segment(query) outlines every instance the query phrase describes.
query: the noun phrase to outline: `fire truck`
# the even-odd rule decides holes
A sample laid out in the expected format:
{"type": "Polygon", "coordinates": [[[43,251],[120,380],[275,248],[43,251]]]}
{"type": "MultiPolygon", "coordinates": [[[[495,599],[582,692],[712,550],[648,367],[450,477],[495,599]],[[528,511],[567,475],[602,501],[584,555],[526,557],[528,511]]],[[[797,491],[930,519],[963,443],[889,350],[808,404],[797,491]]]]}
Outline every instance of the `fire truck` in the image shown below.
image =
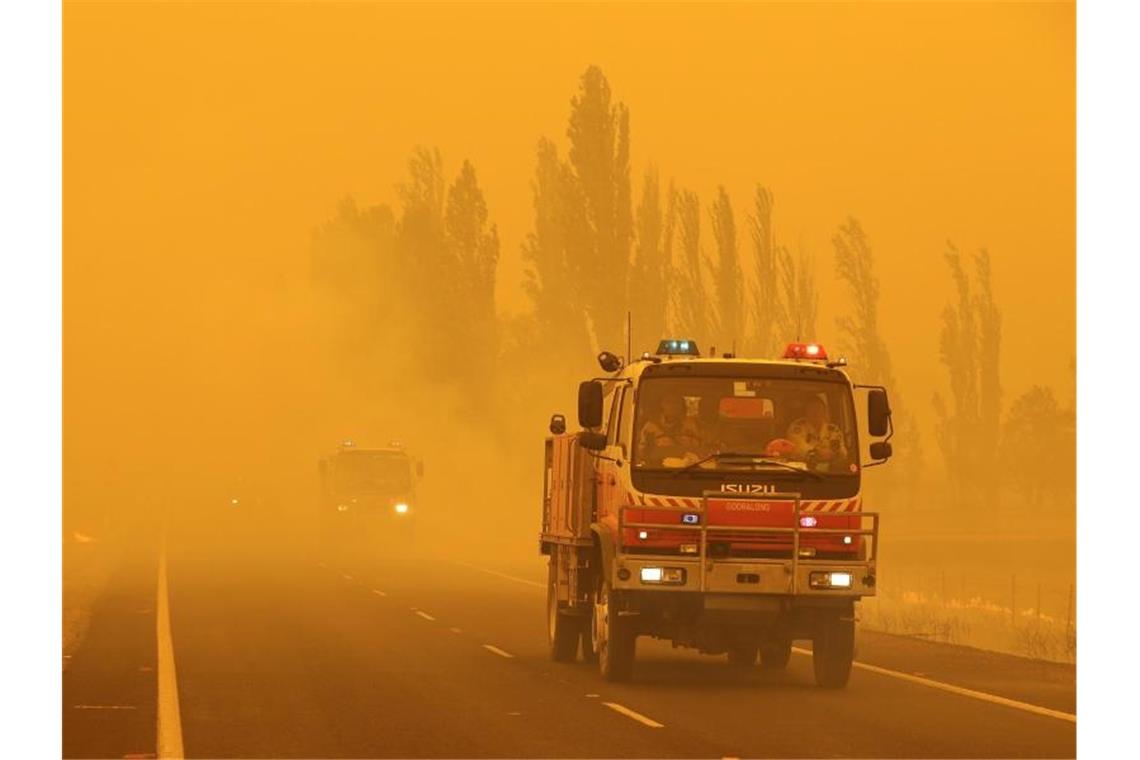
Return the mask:
{"type": "Polygon", "coordinates": [[[861,486],[864,469],[885,463],[891,455],[891,413],[885,388],[855,384],[845,372],[846,360],[831,361],[821,344],[792,343],[778,360],[758,360],[726,354],[702,357],[694,340],[663,340],[655,351],[629,362],[607,351],[597,356],[604,375],[581,382],[578,391],[578,431],[567,432],[565,416],[554,414],[546,441],[541,550],[548,557],[547,612],[550,654],[556,661],[595,660],[605,680],[631,679],[638,636],[649,636],[726,658],[736,667],[786,668],[795,640],[811,641],[815,681],[824,688],[844,688],[848,682],[854,653],[856,602],[876,593],[879,515],[863,509],[861,486]]]}
{"type": "Polygon", "coordinates": [[[343,536],[365,538],[373,533],[380,535],[402,529],[405,533],[411,529],[418,505],[416,498],[416,484],[423,474],[423,463],[409,455],[402,443],[393,440],[387,447],[362,448],[347,439],[329,456],[319,461],[320,483],[320,512],[323,534],[328,538],[343,536]]]}

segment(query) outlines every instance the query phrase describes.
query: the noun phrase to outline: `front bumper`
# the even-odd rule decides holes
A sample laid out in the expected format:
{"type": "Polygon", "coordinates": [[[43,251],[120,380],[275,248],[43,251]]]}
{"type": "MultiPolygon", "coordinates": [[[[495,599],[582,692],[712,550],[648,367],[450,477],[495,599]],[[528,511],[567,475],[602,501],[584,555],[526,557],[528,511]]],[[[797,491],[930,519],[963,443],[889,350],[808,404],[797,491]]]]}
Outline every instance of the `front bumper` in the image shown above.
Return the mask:
{"type": "Polygon", "coordinates": [[[612,582],[616,588],[652,592],[700,592],[720,594],[760,594],[835,597],[858,597],[875,595],[875,561],[785,560],[701,560],[697,558],[670,556],[651,557],[623,554],[616,558],[612,582]],[[642,568],[677,568],[685,570],[683,583],[651,583],[642,581],[642,568]],[[851,576],[851,588],[812,588],[811,573],[846,572],[851,576]]]}
{"type": "Polygon", "coordinates": [[[875,595],[878,546],[879,514],[870,512],[855,512],[848,515],[859,519],[859,527],[830,528],[802,527],[800,517],[810,513],[801,511],[799,495],[734,496],[732,500],[781,501],[789,504],[789,525],[708,525],[709,497],[724,498],[722,493],[706,491],[702,498],[698,524],[662,524],[625,521],[625,506],[618,509],[618,536],[623,536],[628,528],[676,532],[694,538],[698,548],[698,555],[616,553],[611,581],[616,588],[644,591],[672,591],[723,594],[778,595],[853,598],[875,595]],[[777,537],[791,541],[787,558],[713,557],[709,553],[710,540],[727,534],[753,536],[757,539],[777,537]],[[860,557],[823,559],[801,557],[802,537],[855,536],[867,541],[866,554],[860,557]],[[682,569],[685,575],[679,583],[655,583],[642,581],[642,568],[682,569]],[[817,587],[812,582],[813,573],[848,573],[851,586],[839,588],[817,587]]]}

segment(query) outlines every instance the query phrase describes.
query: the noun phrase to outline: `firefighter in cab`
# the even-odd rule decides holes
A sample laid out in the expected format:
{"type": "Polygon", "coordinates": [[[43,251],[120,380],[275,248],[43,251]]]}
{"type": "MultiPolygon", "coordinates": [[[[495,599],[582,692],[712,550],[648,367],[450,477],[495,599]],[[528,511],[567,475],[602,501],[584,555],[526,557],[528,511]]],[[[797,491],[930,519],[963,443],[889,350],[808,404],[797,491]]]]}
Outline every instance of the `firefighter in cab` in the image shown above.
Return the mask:
{"type": "Polygon", "coordinates": [[[847,451],[842,431],[837,425],[829,421],[827,408],[823,398],[813,395],[807,398],[804,408],[804,415],[791,423],[788,430],[787,438],[791,443],[791,453],[794,458],[805,462],[813,469],[827,470],[833,461],[839,462],[847,459],[847,451]]]}

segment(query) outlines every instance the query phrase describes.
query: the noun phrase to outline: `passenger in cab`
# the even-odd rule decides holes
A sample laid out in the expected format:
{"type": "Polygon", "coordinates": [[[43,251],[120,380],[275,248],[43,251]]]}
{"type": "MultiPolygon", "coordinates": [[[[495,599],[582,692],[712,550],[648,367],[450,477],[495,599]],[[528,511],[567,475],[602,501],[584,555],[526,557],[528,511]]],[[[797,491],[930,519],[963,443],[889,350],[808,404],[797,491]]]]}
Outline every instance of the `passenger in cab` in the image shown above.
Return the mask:
{"type": "Polygon", "coordinates": [[[829,421],[827,408],[822,398],[812,395],[805,403],[803,416],[793,421],[788,429],[787,438],[793,445],[792,456],[805,462],[812,468],[828,469],[832,463],[846,460],[848,453],[841,429],[829,421]]]}

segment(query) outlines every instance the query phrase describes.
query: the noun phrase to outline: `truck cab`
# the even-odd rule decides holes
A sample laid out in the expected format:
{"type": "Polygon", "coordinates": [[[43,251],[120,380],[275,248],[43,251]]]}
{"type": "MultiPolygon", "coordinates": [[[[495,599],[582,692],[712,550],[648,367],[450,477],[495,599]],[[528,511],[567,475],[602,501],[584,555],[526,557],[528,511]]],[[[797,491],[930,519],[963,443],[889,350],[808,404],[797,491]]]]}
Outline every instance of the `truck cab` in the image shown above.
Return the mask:
{"type": "Polygon", "coordinates": [[[338,531],[358,536],[377,530],[410,528],[419,506],[416,496],[416,486],[423,473],[423,463],[412,458],[401,444],[393,443],[381,448],[360,448],[351,441],[345,441],[330,455],[319,462],[321,519],[328,532],[338,531]]]}
{"type": "Polygon", "coordinates": [[[842,687],[847,683],[853,655],[855,606],[859,598],[876,593],[878,514],[864,509],[861,486],[864,468],[884,463],[890,455],[890,413],[885,388],[854,385],[840,361],[831,362],[819,344],[792,343],[779,360],[701,356],[694,340],[664,340],[656,351],[628,364],[606,351],[598,358],[608,375],[584,381],[579,388],[579,431],[566,432],[563,418],[554,419],[547,443],[541,551],[549,556],[548,625],[554,659],[575,659],[579,642],[587,659],[597,658],[603,676],[614,681],[631,677],[638,636],[648,635],[711,654],[727,655],[734,665],[783,668],[789,660],[793,640],[812,641],[816,680],[821,686],[842,687]]]}

